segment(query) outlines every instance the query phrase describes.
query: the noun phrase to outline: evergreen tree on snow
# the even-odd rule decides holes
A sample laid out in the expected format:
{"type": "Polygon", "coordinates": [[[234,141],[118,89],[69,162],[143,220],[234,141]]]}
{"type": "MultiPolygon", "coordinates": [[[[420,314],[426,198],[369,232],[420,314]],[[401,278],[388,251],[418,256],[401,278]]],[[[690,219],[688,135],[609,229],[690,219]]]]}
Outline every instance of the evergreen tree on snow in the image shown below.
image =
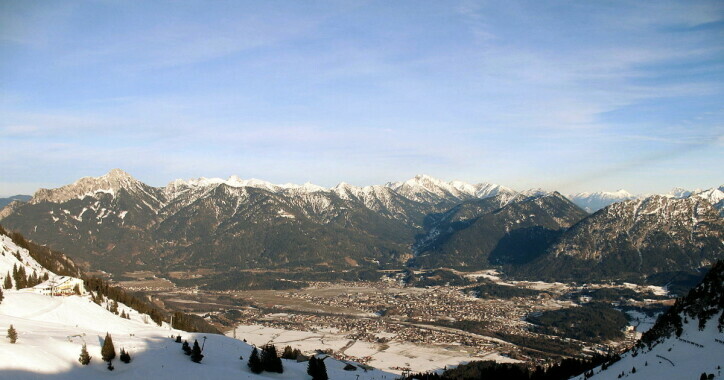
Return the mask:
{"type": "Polygon", "coordinates": [[[183,346],[182,344],[182,349],[186,355],[191,355],[191,349],[189,345],[188,341],[184,341],[183,346]]]}
{"type": "Polygon", "coordinates": [[[83,344],[82,348],[81,353],[78,360],[83,365],[88,365],[90,362],[91,358],[87,350],[86,344],[83,344]]]}
{"type": "Polygon", "coordinates": [[[312,375],[313,380],[328,380],[328,374],[327,376],[326,366],[324,363],[323,359],[319,359],[313,356],[312,356],[309,361],[307,372],[311,377],[312,375]]]}
{"type": "Polygon", "coordinates": [[[317,369],[318,366],[316,357],[312,356],[309,361],[308,364],[307,370],[307,374],[313,377],[314,378],[318,370],[317,369]]]}
{"type": "Polygon", "coordinates": [[[22,289],[27,287],[27,279],[25,269],[22,265],[18,268],[14,265],[13,276],[16,286],[17,289],[22,289]]]}
{"type": "Polygon", "coordinates": [[[105,361],[109,362],[109,366],[112,359],[116,358],[116,354],[112,339],[109,333],[107,333],[101,350],[102,358],[105,361]]]}
{"type": "Polygon", "coordinates": [[[120,352],[120,356],[119,357],[121,361],[127,364],[128,363],[130,363],[131,359],[130,355],[123,347],[120,352]]]}
{"type": "Polygon", "coordinates": [[[201,354],[201,349],[199,345],[197,340],[195,340],[191,353],[191,360],[196,363],[199,363],[203,358],[204,356],[205,355],[201,354]]]}
{"type": "Polygon", "coordinates": [[[253,373],[260,374],[263,370],[263,366],[259,357],[258,351],[256,347],[254,347],[248,361],[248,365],[250,369],[253,373]]]}
{"type": "Polygon", "coordinates": [[[276,348],[273,344],[269,344],[262,347],[261,360],[263,367],[264,371],[272,372],[283,373],[283,366],[281,360],[277,354],[276,348]]]}
{"type": "Polygon", "coordinates": [[[296,356],[294,351],[291,346],[286,346],[284,349],[281,357],[284,359],[296,359],[297,356],[296,356]]]}
{"type": "Polygon", "coordinates": [[[12,324],[11,324],[7,332],[7,338],[11,339],[10,340],[10,343],[16,343],[17,339],[17,332],[14,328],[12,324]]]}
{"type": "Polygon", "coordinates": [[[2,303],[2,301],[4,298],[3,291],[2,293],[2,288],[0,288],[0,303],[2,303]]]}
{"type": "Polygon", "coordinates": [[[13,287],[13,285],[10,273],[9,271],[5,277],[3,288],[6,289],[12,289],[13,287]]]}
{"type": "Polygon", "coordinates": [[[314,380],[328,380],[329,378],[327,374],[327,371],[326,366],[323,359],[319,359],[318,362],[317,374],[316,375],[313,379],[314,380]]]}
{"type": "Polygon", "coordinates": [[[182,341],[181,337],[180,335],[176,337],[175,342],[177,343],[181,343],[182,341]]]}

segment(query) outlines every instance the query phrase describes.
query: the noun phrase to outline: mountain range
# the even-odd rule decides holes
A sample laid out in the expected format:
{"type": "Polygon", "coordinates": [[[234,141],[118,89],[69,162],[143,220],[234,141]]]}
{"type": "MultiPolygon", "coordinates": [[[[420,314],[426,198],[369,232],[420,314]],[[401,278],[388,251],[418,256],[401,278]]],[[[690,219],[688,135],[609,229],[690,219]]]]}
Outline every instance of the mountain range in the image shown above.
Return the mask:
{"type": "MultiPolygon", "coordinates": [[[[255,179],[245,180],[240,178],[176,180],[161,188],[147,185],[116,168],[102,177],[84,177],[72,184],[54,189],[41,189],[27,202],[15,201],[0,211],[0,224],[63,251],[85,265],[118,274],[135,269],[182,270],[204,267],[224,271],[247,268],[325,269],[424,267],[450,267],[473,270],[505,265],[518,275],[587,278],[649,275],[674,269],[694,271],[723,256],[724,226],[716,206],[721,207],[721,188],[684,194],[631,199],[611,204],[590,215],[561,193],[538,190],[519,192],[492,183],[470,184],[458,181],[446,182],[422,174],[407,181],[360,187],[342,183],[329,189],[307,183],[278,185],[255,179]],[[559,262],[566,271],[554,271],[559,262]]],[[[599,207],[592,199],[613,199],[589,193],[589,207],[599,207]]]]}

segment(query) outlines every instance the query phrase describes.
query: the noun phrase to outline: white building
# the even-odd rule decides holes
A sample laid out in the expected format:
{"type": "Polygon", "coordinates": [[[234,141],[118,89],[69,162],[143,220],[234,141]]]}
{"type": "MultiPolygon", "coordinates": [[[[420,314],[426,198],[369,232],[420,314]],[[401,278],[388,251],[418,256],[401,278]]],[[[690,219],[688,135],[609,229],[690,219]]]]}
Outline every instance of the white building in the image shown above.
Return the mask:
{"type": "Polygon", "coordinates": [[[61,276],[52,278],[44,282],[33,287],[33,291],[40,294],[57,296],[66,295],[71,295],[75,294],[75,288],[77,287],[81,294],[85,293],[84,285],[82,280],[78,278],[66,276],[61,276]]]}

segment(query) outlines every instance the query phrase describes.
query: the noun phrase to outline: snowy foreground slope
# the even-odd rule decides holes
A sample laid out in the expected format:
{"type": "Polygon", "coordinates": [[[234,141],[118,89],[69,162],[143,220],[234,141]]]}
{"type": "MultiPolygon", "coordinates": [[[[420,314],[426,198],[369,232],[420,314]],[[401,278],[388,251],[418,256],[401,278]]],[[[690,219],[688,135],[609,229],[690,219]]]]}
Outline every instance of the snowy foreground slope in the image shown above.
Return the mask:
{"type": "MultiPolygon", "coordinates": [[[[118,311],[128,313],[130,319],[124,319],[108,311],[105,306],[92,302],[89,296],[52,297],[35,293],[30,289],[3,289],[4,298],[0,304],[0,379],[71,379],[76,380],[109,378],[120,379],[177,379],[189,377],[196,379],[309,379],[306,369],[307,364],[283,359],[284,374],[252,374],[246,364],[253,347],[244,342],[220,335],[199,333],[193,334],[158,326],[148,317],[120,303],[118,311]],[[115,371],[108,371],[101,358],[100,349],[106,333],[111,334],[118,355],[122,347],[131,353],[132,361],[128,365],[114,359],[115,371]],[[200,364],[194,363],[181,351],[181,344],[173,342],[170,335],[180,335],[192,344],[195,338],[201,344],[205,335],[204,358],[200,364]],[[82,366],[78,360],[84,342],[92,358],[90,365],[82,366]],[[11,323],[18,332],[18,341],[12,345],[5,336],[11,323]]],[[[16,266],[25,268],[26,273],[48,274],[51,279],[57,275],[43,267],[23,248],[18,246],[7,236],[0,234],[0,281],[16,266]]],[[[394,379],[396,375],[377,370],[343,371],[345,363],[328,358],[325,362],[330,379],[368,379],[394,379]]]]}
{"type": "MultiPolygon", "coordinates": [[[[593,369],[594,375],[591,379],[599,380],[614,379],[699,379],[701,373],[714,374],[716,379],[722,379],[724,371],[724,333],[720,333],[717,326],[720,313],[709,320],[704,330],[698,330],[698,320],[691,320],[685,325],[682,335],[678,338],[674,335],[666,339],[649,350],[639,350],[635,357],[630,350],[623,355],[621,360],[611,365],[605,371],[600,367],[593,369]]],[[[575,380],[585,380],[585,376],[577,376],[575,380]]]]}
{"type": "MultiPolygon", "coordinates": [[[[11,274],[14,266],[18,267],[23,266],[27,274],[35,273],[38,277],[47,273],[50,277],[55,277],[55,274],[41,266],[30,254],[26,249],[19,247],[6,235],[0,233],[0,284],[4,281],[8,274],[11,274]]],[[[16,287],[15,283],[11,276],[12,285],[16,287]]]]}
{"type": "MultiPolygon", "coordinates": [[[[284,374],[264,373],[257,375],[250,372],[246,364],[252,347],[244,342],[220,335],[197,333],[189,333],[145,323],[143,316],[131,311],[131,320],[120,318],[93,302],[86,296],[53,297],[36,294],[28,290],[4,290],[5,298],[0,305],[0,379],[71,379],[75,380],[111,378],[118,379],[178,379],[183,378],[208,379],[310,379],[306,372],[307,362],[298,363],[291,360],[283,360],[284,374]],[[105,363],[101,359],[100,349],[106,332],[111,333],[117,354],[123,347],[131,353],[132,361],[128,365],[114,359],[115,371],[108,371],[105,363]],[[191,362],[181,349],[181,344],[175,343],[169,336],[180,334],[192,343],[195,338],[202,344],[204,335],[208,338],[205,343],[203,360],[199,364],[191,362]],[[84,342],[92,358],[90,365],[84,367],[77,361],[84,342]],[[11,323],[18,331],[18,342],[12,345],[4,336],[6,330],[11,323]]],[[[344,363],[330,358],[325,360],[330,379],[367,379],[394,379],[396,375],[376,370],[363,371],[360,367],[355,371],[343,371],[344,363]]],[[[130,310],[121,304],[121,310],[130,310]]]]}
{"type": "MultiPolygon", "coordinates": [[[[724,261],[719,261],[713,265],[700,284],[693,288],[685,297],[679,298],[673,306],[658,318],[653,327],[644,333],[638,345],[622,355],[620,360],[609,365],[605,370],[603,366],[593,369],[593,379],[699,379],[703,373],[706,378],[722,379],[722,367],[724,367],[724,293],[724,261]]],[[[586,376],[579,376],[576,380],[583,380],[586,376]]]]}

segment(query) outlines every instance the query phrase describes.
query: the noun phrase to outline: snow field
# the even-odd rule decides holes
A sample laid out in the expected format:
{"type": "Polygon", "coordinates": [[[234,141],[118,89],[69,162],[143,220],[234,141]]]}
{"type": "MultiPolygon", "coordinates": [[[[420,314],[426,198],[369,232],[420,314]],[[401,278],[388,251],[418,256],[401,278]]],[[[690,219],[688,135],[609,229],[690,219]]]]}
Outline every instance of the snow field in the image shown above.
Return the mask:
{"type": "MultiPolygon", "coordinates": [[[[646,349],[640,350],[635,357],[630,351],[622,355],[622,359],[608,367],[606,371],[601,371],[601,366],[594,369],[593,380],[619,379],[619,375],[623,372],[624,376],[620,379],[699,379],[700,373],[714,374],[716,379],[722,379],[722,369],[716,367],[724,367],[724,343],[717,342],[717,340],[724,342],[724,334],[718,331],[718,320],[721,312],[711,318],[702,332],[698,328],[698,320],[690,320],[684,327],[684,331],[679,339],[674,335],[653,347],[650,352],[646,349]],[[636,372],[631,372],[635,366],[636,372]],[[703,347],[697,346],[691,343],[695,343],[703,347]]],[[[585,380],[583,376],[577,376],[574,380],[585,380]]]]}
{"type": "MultiPolygon", "coordinates": [[[[317,349],[331,349],[338,351],[346,347],[344,354],[356,357],[370,357],[369,365],[392,373],[401,373],[400,367],[409,367],[415,372],[423,372],[437,370],[447,366],[454,366],[474,360],[494,360],[500,362],[516,362],[516,360],[493,353],[482,356],[474,356],[460,347],[426,346],[403,342],[391,341],[384,344],[349,340],[342,334],[326,331],[309,332],[279,329],[260,325],[241,325],[236,328],[236,339],[245,339],[250,343],[257,345],[273,343],[280,347],[288,345],[304,352],[312,352],[317,349]]],[[[232,330],[227,336],[234,335],[232,330]]]]}

